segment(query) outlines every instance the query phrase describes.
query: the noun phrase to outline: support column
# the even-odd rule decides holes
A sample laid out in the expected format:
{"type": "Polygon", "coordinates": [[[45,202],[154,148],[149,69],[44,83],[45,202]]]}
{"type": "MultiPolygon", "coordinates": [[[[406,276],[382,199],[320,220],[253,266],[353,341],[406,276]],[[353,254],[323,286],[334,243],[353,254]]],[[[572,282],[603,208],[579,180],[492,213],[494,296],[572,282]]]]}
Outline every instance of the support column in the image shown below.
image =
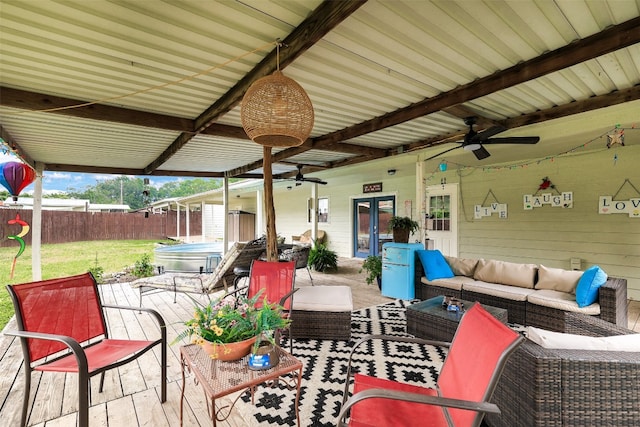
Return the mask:
{"type": "Polygon", "coordinates": [[[36,165],[36,177],[33,198],[33,208],[31,230],[32,264],[32,281],[38,281],[42,280],[41,261],[41,243],[42,221],[42,196],[43,188],[42,181],[44,168],[44,164],[38,162],[36,165]]]}
{"type": "Polygon", "coordinates": [[[229,178],[225,175],[223,183],[223,245],[223,252],[226,253],[229,249],[229,242],[228,231],[229,223],[228,219],[229,209],[229,178]]]}

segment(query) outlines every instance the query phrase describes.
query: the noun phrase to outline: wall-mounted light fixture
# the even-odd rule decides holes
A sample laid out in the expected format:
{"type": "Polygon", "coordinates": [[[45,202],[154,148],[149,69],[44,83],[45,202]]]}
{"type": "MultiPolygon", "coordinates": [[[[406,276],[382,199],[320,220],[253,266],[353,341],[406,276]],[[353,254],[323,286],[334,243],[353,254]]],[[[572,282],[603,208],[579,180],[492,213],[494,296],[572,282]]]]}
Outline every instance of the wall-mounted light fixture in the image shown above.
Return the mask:
{"type": "Polygon", "coordinates": [[[396,169],[390,169],[387,171],[388,175],[395,175],[396,171],[396,169]]]}

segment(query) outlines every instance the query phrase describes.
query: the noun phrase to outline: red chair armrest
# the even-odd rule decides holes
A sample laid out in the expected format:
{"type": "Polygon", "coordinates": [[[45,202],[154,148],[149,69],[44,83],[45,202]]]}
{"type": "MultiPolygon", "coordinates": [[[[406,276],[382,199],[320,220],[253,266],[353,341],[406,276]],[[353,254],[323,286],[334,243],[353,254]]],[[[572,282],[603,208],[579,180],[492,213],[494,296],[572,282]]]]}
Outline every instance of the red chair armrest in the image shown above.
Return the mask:
{"type": "Polygon", "coordinates": [[[381,389],[368,389],[355,394],[343,404],[338,418],[338,422],[340,426],[346,425],[344,421],[351,407],[361,401],[371,398],[379,398],[408,401],[409,402],[462,409],[479,412],[500,414],[500,410],[497,405],[487,402],[475,402],[421,394],[395,390],[381,389]]]}

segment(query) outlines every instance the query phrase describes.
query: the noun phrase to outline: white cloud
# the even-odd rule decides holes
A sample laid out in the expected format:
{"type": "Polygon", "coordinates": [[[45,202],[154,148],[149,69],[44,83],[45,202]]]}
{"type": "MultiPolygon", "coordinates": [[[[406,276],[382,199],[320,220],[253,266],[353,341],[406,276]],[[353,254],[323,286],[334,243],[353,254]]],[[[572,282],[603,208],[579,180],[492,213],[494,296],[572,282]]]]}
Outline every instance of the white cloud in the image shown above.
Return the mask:
{"type": "Polygon", "coordinates": [[[0,163],[4,163],[14,161],[21,161],[17,157],[9,153],[5,154],[1,152],[0,153],[0,163]]]}
{"type": "Polygon", "coordinates": [[[44,173],[43,180],[46,181],[63,180],[67,180],[71,179],[71,175],[69,173],[55,172],[49,172],[45,171],[44,173]]]}

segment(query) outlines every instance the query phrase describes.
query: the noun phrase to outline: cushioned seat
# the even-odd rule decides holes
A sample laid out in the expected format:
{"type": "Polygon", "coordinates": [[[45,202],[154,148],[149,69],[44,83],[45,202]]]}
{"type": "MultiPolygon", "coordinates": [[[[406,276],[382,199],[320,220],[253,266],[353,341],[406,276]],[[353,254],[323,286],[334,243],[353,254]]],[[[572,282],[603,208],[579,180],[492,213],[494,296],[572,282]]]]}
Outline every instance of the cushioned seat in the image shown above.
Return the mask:
{"type": "Polygon", "coordinates": [[[541,289],[529,295],[527,299],[529,303],[560,310],[573,312],[596,316],[600,314],[600,305],[596,302],[585,307],[579,307],[578,303],[576,302],[575,295],[560,291],[545,289],[541,289]]]}
{"type": "Polygon", "coordinates": [[[480,293],[491,296],[503,298],[515,301],[526,301],[528,296],[536,292],[534,289],[524,288],[520,287],[487,282],[477,280],[464,284],[463,287],[464,291],[480,293]]]}
{"type": "Polygon", "coordinates": [[[451,278],[444,278],[433,280],[429,280],[425,277],[421,277],[421,282],[425,284],[450,289],[457,291],[461,291],[465,283],[469,283],[474,282],[474,278],[463,276],[455,276],[451,278]]]}
{"type": "Polygon", "coordinates": [[[353,306],[351,288],[347,286],[306,286],[298,288],[293,298],[292,324],[290,330],[293,338],[336,339],[349,339],[351,331],[351,313],[353,306]]]}

